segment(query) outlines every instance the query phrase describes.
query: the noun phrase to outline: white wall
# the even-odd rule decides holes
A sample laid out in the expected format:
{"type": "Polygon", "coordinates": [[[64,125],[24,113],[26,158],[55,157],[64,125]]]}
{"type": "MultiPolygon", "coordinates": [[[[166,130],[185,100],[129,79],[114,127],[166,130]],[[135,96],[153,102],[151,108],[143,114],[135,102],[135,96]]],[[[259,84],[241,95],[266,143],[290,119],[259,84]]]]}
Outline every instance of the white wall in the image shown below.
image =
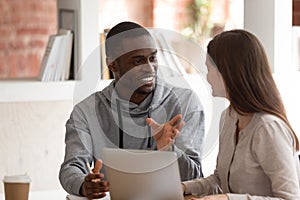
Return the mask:
{"type": "MultiPolygon", "coordinates": [[[[64,156],[64,146],[65,124],[67,119],[68,119],[73,106],[73,101],[54,101],[52,102],[33,102],[11,103],[0,103],[0,139],[1,143],[0,148],[0,158],[1,162],[0,167],[0,180],[2,181],[4,175],[11,175],[28,173],[32,180],[31,185],[31,191],[40,190],[51,190],[61,188],[58,179],[58,172],[64,156]]],[[[0,188],[0,193],[4,192],[2,185],[0,188]]]]}
{"type": "Polygon", "coordinates": [[[300,90],[300,72],[298,71],[299,72],[278,73],[274,73],[274,78],[280,93],[287,113],[287,116],[294,130],[298,136],[299,141],[300,139],[300,125],[299,121],[300,103],[300,97],[298,94],[300,90]]]}
{"type": "Polygon", "coordinates": [[[274,72],[281,71],[291,70],[292,68],[292,25],[292,0],[244,0],[244,28],[256,34],[261,41],[265,47],[270,61],[271,66],[274,70],[274,72]]]}

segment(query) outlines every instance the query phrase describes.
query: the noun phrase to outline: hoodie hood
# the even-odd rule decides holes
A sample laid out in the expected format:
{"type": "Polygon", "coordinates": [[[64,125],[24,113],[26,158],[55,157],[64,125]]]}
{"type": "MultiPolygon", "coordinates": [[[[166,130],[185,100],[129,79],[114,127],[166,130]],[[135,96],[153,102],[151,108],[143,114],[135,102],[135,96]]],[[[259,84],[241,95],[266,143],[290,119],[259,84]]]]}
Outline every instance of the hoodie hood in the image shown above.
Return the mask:
{"type": "Polygon", "coordinates": [[[144,115],[158,108],[162,103],[170,94],[173,88],[174,87],[167,83],[162,79],[158,77],[157,76],[156,84],[155,88],[152,93],[147,96],[144,101],[140,104],[139,105],[120,98],[118,96],[115,90],[115,81],[112,81],[110,85],[103,90],[102,93],[106,100],[110,104],[112,108],[116,108],[117,104],[116,100],[118,99],[121,105],[121,111],[131,115],[144,115]]]}

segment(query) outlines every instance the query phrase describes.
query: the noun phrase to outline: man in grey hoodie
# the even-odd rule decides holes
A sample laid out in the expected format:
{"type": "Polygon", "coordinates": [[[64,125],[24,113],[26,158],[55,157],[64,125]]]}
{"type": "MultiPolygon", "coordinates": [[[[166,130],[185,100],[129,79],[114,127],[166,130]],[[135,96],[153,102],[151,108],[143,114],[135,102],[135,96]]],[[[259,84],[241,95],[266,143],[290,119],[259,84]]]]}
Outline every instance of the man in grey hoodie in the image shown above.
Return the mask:
{"type": "MultiPolygon", "coordinates": [[[[91,95],[75,106],[66,125],[66,135],[65,140],[66,146],[64,162],[62,163],[59,175],[60,181],[64,189],[71,194],[85,196],[90,199],[103,197],[107,188],[107,183],[103,180],[103,175],[97,172],[101,169],[98,159],[102,158],[103,147],[131,149],[162,150],[173,151],[177,153],[180,172],[182,181],[203,177],[201,166],[201,153],[204,136],[204,112],[201,104],[197,96],[192,90],[175,87],[166,83],[157,76],[158,63],[156,58],[157,48],[154,40],[146,29],[136,23],[128,22],[122,22],[113,27],[109,32],[106,38],[105,44],[108,67],[114,75],[114,81],[107,87],[102,90],[91,95]],[[171,141],[155,135],[146,123],[146,119],[150,117],[160,124],[164,124],[170,121],[170,127],[174,126],[181,133],[171,136],[171,141]],[[94,163],[94,174],[89,173],[86,163],[94,163]],[[183,128],[181,118],[186,123],[183,128]],[[101,181],[94,182],[98,177],[101,181]]],[[[105,173],[102,168],[101,172],[105,173]]]]}

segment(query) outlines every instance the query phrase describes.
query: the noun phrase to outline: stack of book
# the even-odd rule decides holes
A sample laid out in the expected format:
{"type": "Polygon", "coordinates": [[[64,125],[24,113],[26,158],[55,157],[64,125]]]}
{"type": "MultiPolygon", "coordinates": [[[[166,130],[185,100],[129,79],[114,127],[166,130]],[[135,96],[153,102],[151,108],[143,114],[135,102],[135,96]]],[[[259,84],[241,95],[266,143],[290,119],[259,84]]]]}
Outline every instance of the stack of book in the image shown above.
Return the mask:
{"type": "Polygon", "coordinates": [[[70,76],[71,60],[73,40],[73,34],[71,30],[59,29],[58,33],[54,35],[50,35],[44,55],[41,63],[40,70],[38,75],[38,79],[42,81],[61,81],[68,80],[70,76]]]}

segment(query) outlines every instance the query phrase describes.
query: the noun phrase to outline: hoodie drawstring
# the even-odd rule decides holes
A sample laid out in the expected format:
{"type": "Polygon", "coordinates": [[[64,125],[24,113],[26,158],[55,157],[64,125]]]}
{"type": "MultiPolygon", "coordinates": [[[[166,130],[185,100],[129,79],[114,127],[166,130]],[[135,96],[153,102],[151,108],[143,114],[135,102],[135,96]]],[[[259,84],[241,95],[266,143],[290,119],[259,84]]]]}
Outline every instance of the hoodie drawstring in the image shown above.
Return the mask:
{"type": "Polygon", "coordinates": [[[117,98],[116,100],[117,106],[118,119],[119,125],[119,148],[122,149],[124,148],[123,143],[123,124],[121,112],[120,106],[120,102],[117,98]]]}
{"type": "MultiPolygon", "coordinates": [[[[152,144],[152,131],[150,126],[148,124],[148,141],[147,148],[151,148],[152,144]]],[[[150,106],[148,113],[148,118],[151,118],[152,107],[150,106]]]]}
{"type": "MultiPolygon", "coordinates": [[[[118,118],[119,126],[119,148],[122,149],[124,148],[123,133],[123,124],[121,112],[120,103],[119,99],[116,99],[117,109],[118,118]]],[[[147,131],[148,129],[147,142],[147,148],[151,148],[152,144],[152,131],[150,126],[148,125],[147,131]]],[[[152,107],[150,107],[148,113],[148,118],[151,118],[152,107]]]]}

